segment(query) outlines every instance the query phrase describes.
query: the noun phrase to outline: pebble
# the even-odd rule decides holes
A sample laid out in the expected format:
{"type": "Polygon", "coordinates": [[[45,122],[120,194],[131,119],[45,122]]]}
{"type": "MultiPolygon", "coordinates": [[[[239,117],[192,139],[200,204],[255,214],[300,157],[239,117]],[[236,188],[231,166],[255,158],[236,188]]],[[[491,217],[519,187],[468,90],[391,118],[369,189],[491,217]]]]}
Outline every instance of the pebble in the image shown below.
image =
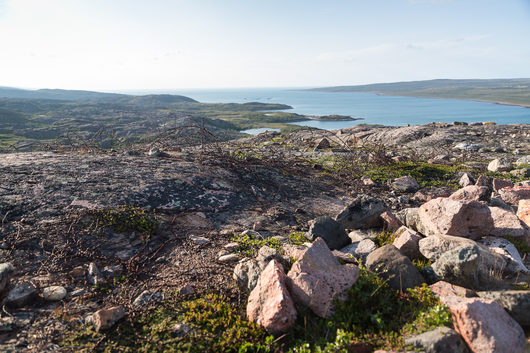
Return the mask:
{"type": "Polygon", "coordinates": [[[66,297],[67,293],[67,291],[64,287],[60,286],[52,286],[45,288],[42,293],[42,296],[45,300],[50,301],[58,301],[62,300],[66,297]]]}

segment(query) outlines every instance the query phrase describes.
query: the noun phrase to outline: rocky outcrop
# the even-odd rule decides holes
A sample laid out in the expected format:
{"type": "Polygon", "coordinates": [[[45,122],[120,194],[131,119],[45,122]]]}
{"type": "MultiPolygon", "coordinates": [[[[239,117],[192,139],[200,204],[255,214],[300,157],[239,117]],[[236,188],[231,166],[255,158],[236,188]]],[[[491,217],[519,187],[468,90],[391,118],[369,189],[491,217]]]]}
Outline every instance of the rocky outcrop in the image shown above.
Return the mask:
{"type": "Polygon", "coordinates": [[[344,298],[345,293],[357,280],[359,276],[359,269],[354,265],[349,264],[341,265],[331,252],[324,241],[318,237],[310,248],[305,252],[301,259],[295,262],[287,275],[289,288],[294,301],[305,306],[310,308],[315,314],[321,317],[329,317],[334,313],[333,300],[336,298],[340,300],[344,298]]]}
{"type": "Polygon", "coordinates": [[[257,284],[250,294],[247,305],[247,316],[250,320],[259,324],[265,328],[270,333],[275,334],[285,332],[294,324],[296,317],[296,310],[292,299],[287,289],[286,282],[286,277],[281,264],[275,260],[271,260],[264,269],[260,276],[257,284]]]}

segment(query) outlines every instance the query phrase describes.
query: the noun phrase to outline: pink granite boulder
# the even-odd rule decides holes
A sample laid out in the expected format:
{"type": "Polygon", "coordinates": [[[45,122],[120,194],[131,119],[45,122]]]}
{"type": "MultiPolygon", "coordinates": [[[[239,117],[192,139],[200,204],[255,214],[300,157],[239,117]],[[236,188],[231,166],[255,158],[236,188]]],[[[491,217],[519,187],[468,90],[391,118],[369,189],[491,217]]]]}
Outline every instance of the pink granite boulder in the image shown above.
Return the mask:
{"type": "Polygon", "coordinates": [[[526,349],[526,341],[524,332],[520,325],[495,301],[477,298],[463,298],[455,296],[441,298],[441,301],[448,306],[453,318],[453,322],[455,329],[463,338],[473,353],[524,353],[526,349]]]}
{"type": "Polygon", "coordinates": [[[292,299],[286,287],[285,275],[281,264],[275,260],[271,260],[261,273],[257,284],[250,294],[247,305],[247,315],[248,319],[261,325],[270,333],[275,334],[281,333],[286,331],[294,324],[296,317],[296,310],[292,299]]]}
{"type": "Polygon", "coordinates": [[[462,188],[453,193],[449,198],[453,200],[466,201],[489,201],[491,194],[489,187],[481,186],[471,185],[462,188]]]}
{"type": "Polygon", "coordinates": [[[512,188],[504,188],[498,191],[502,199],[502,200],[509,204],[514,205],[518,205],[519,201],[525,199],[530,199],[530,186],[516,186],[512,188]]]}
{"type": "Polygon", "coordinates": [[[513,237],[522,238],[530,237],[530,229],[524,224],[521,221],[516,214],[502,208],[496,207],[490,207],[491,215],[493,219],[494,225],[490,233],[490,235],[499,237],[503,237],[508,235],[513,237]]]}
{"type": "Polygon", "coordinates": [[[333,301],[337,299],[341,300],[345,299],[346,290],[352,287],[359,277],[359,268],[351,264],[341,265],[321,238],[317,238],[312,245],[299,260],[294,263],[291,269],[288,273],[288,278],[287,282],[294,301],[305,306],[310,308],[315,314],[321,317],[328,317],[332,316],[334,312],[333,301]]]}
{"type": "Polygon", "coordinates": [[[530,199],[526,199],[524,200],[520,200],[518,205],[517,216],[519,219],[529,227],[530,227],[530,199]]]}
{"type": "Polygon", "coordinates": [[[419,250],[419,242],[422,238],[417,232],[404,226],[403,226],[395,232],[397,236],[392,244],[399,249],[402,254],[406,256],[410,259],[420,258],[422,256],[419,250]]]}
{"type": "Polygon", "coordinates": [[[476,201],[459,201],[446,198],[437,198],[426,203],[421,206],[418,211],[422,231],[426,236],[438,234],[445,234],[464,237],[473,239],[477,239],[485,235],[489,234],[493,226],[493,221],[490,210],[486,204],[476,201]]]}
{"type": "Polygon", "coordinates": [[[400,228],[403,224],[393,213],[389,211],[384,211],[380,216],[382,219],[385,225],[387,230],[391,232],[394,232],[400,228]]]}

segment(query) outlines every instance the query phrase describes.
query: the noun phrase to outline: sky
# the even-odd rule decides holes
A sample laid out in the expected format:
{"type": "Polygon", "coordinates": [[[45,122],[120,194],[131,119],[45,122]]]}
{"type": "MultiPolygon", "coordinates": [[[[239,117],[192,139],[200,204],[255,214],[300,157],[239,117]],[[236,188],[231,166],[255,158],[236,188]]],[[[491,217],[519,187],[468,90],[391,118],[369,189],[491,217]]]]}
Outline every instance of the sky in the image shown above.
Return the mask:
{"type": "Polygon", "coordinates": [[[307,87],[360,84],[444,78],[505,78],[530,77],[530,0],[254,0],[0,0],[0,86],[102,90],[107,91],[161,89],[249,87],[307,87]]]}

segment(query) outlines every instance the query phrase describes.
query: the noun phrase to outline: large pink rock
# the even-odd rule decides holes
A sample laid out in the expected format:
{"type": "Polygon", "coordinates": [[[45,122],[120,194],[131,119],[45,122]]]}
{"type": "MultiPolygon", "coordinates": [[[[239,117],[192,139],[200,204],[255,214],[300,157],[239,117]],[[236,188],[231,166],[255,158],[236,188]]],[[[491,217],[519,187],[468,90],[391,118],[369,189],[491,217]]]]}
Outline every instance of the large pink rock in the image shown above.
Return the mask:
{"type": "Polygon", "coordinates": [[[530,199],[526,199],[524,200],[520,200],[518,205],[517,216],[519,219],[529,227],[530,227],[530,199]]]}
{"type": "Polygon", "coordinates": [[[448,306],[453,318],[453,322],[455,329],[463,338],[473,353],[525,353],[526,341],[524,332],[520,325],[495,301],[478,298],[464,298],[456,296],[441,297],[441,302],[448,306]]]}
{"type": "Polygon", "coordinates": [[[498,191],[502,199],[502,200],[509,204],[516,205],[518,204],[520,200],[526,199],[530,199],[530,186],[516,186],[512,188],[504,188],[498,191]]]}
{"type": "Polygon", "coordinates": [[[384,222],[387,230],[391,232],[394,232],[400,228],[403,224],[393,213],[389,211],[384,211],[380,216],[384,222]]]}
{"type": "Polygon", "coordinates": [[[261,273],[257,284],[250,294],[247,305],[247,316],[250,320],[259,324],[265,328],[270,333],[275,334],[285,332],[294,324],[296,317],[296,310],[292,299],[287,289],[285,281],[285,276],[282,265],[275,260],[271,260],[261,273]]]}
{"type": "Polygon", "coordinates": [[[403,226],[395,232],[397,236],[392,244],[399,249],[402,254],[406,256],[410,259],[420,258],[421,254],[419,250],[419,242],[422,238],[417,232],[404,226],[403,226]]]}
{"type": "Polygon", "coordinates": [[[288,274],[288,283],[291,294],[295,302],[299,303],[308,307],[317,315],[325,318],[329,317],[334,313],[333,302],[335,298],[341,300],[345,299],[345,294],[346,290],[352,287],[359,277],[359,268],[351,264],[341,265],[321,238],[317,238],[312,245],[304,254],[301,259],[295,262],[288,274]]]}
{"type": "Polygon", "coordinates": [[[497,192],[501,189],[508,187],[510,187],[510,188],[514,186],[512,181],[508,179],[500,179],[494,178],[492,181],[492,183],[493,191],[497,192]]]}
{"type": "Polygon", "coordinates": [[[470,289],[452,284],[444,281],[439,281],[429,286],[429,287],[434,294],[439,298],[446,297],[456,296],[461,297],[475,297],[477,296],[476,292],[470,289]]]}
{"type": "Polygon", "coordinates": [[[446,198],[437,198],[426,203],[421,206],[418,211],[422,231],[426,236],[438,234],[445,234],[469,238],[476,239],[489,234],[493,226],[493,220],[489,209],[487,205],[477,201],[459,201],[446,198]]]}
{"type": "Polygon", "coordinates": [[[449,198],[453,200],[470,201],[488,201],[490,198],[490,191],[488,187],[482,186],[471,185],[462,188],[453,193],[449,198]]]}
{"type": "Polygon", "coordinates": [[[530,237],[530,229],[524,224],[521,221],[517,216],[517,215],[507,210],[497,207],[490,207],[491,215],[493,219],[494,225],[490,233],[490,235],[499,237],[503,237],[507,235],[515,237],[522,238],[530,237]]]}

